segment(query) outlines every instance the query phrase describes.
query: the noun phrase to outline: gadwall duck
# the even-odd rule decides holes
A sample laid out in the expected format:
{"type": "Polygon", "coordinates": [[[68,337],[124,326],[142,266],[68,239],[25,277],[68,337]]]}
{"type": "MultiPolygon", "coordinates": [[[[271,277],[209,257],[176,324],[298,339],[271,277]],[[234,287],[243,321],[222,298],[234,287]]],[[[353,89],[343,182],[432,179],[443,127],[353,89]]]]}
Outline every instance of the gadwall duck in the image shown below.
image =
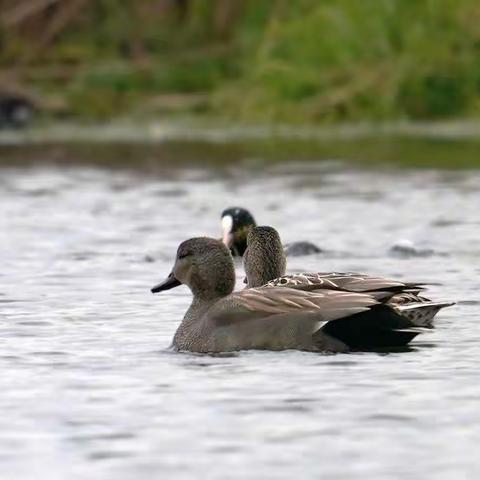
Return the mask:
{"type": "MultiPolygon", "coordinates": [[[[222,235],[223,242],[231,251],[232,255],[237,256],[243,256],[247,245],[247,237],[250,229],[256,226],[255,220],[252,214],[246,209],[239,207],[232,207],[224,210],[221,215],[222,235]]],[[[322,251],[318,246],[308,241],[298,241],[289,243],[284,246],[285,254],[289,256],[300,256],[321,253],[322,251]]]]}
{"type": "Polygon", "coordinates": [[[182,284],[188,285],[193,295],[193,300],[174,336],[172,345],[176,350],[206,353],[225,352],[249,349],[324,351],[341,352],[351,349],[366,349],[403,346],[410,342],[419,332],[408,319],[383,303],[391,294],[382,292],[370,294],[346,292],[331,290],[305,291],[292,288],[272,286],[245,289],[233,293],[235,278],[234,262],[229,250],[221,241],[204,237],[185,240],[178,248],[173,270],[166,280],[151,289],[152,293],[168,290],[182,284]]]}
{"type": "Polygon", "coordinates": [[[261,226],[257,227],[253,227],[248,234],[247,241],[248,246],[244,253],[243,260],[245,275],[244,283],[246,283],[248,288],[263,286],[271,280],[285,276],[286,269],[286,255],[283,248],[279,234],[274,228],[266,226],[261,226]]]}
{"type": "Polygon", "coordinates": [[[326,273],[305,273],[285,275],[286,259],[282,249],[280,236],[274,228],[267,226],[259,226],[251,229],[247,239],[247,248],[244,255],[245,282],[248,288],[263,286],[276,287],[284,287],[306,291],[316,291],[324,289],[362,293],[370,293],[382,291],[392,293],[391,297],[386,303],[402,315],[408,317],[416,326],[431,328],[434,316],[443,308],[454,305],[454,302],[435,302],[419,294],[424,288],[424,284],[413,282],[402,282],[395,280],[349,272],[345,273],[330,272],[326,273]]]}

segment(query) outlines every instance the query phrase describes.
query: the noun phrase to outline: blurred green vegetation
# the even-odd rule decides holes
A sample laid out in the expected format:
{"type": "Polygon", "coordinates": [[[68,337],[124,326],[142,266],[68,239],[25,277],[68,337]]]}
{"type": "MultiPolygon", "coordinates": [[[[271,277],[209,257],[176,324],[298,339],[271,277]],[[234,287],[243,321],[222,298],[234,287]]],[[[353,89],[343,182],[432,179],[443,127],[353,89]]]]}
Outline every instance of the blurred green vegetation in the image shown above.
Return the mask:
{"type": "Polygon", "coordinates": [[[0,73],[45,96],[60,97],[69,113],[85,118],[105,118],[127,114],[150,115],[190,114],[215,116],[245,122],[321,123],[343,121],[477,117],[480,112],[480,2],[476,0],[284,0],[182,0],[68,0],[44,2],[47,8],[34,10],[32,0],[0,0],[0,73]]]}

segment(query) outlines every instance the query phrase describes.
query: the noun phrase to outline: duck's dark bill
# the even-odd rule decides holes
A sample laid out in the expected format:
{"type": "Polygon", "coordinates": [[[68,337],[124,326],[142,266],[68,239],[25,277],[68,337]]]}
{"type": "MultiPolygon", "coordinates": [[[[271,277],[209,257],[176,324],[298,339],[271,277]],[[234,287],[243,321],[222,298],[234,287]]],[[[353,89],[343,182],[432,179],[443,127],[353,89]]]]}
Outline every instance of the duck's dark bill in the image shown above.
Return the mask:
{"type": "Polygon", "coordinates": [[[156,293],[174,288],[182,284],[178,281],[173,274],[174,273],[170,273],[166,280],[165,280],[152,288],[151,291],[152,293],[156,293]]]}

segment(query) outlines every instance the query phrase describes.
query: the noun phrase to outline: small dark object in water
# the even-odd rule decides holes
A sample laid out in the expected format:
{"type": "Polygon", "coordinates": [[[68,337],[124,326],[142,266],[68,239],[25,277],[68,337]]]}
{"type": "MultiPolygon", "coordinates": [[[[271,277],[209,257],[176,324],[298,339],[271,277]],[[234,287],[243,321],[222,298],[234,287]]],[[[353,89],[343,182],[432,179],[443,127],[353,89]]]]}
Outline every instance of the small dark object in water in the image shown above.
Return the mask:
{"type": "Polygon", "coordinates": [[[396,243],[390,247],[389,252],[391,255],[403,258],[416,257],[425,257],[433,255],[435,253],[433,249],[421,249],[414,245],[414,243],[409,240],[401,240],[396,243]]]}
{"type": "Polygon", "coordinates": [[[309,255],[313,254],[322,253],[322,249],[310,242],[306,241],[300,241],[296,242],[289,243],[284,246],[285,254],[288,256],[298,256],[309,255]]]}

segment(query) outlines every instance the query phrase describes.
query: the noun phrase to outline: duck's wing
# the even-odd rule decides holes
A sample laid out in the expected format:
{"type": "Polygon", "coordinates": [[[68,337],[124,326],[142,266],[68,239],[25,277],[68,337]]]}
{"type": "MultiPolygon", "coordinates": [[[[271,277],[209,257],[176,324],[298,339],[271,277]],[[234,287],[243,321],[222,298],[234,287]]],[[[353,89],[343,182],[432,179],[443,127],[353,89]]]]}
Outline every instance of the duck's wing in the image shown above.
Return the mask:
{"type": "Polygon", "coordinates": [[[373,296],[366,294],[323,289],[316,291],[310,291],[281,287],[264,287],[245,289],[234,293],[216,303],[208,312],[209,319],[220,325],[241,321],[244,322],[256,318],[263,318],[278,315],[314,314],[317,322],[326,322],[353,315],[367,310],[379,303],[373,296]]]}
{"type": "Polygon", "coordinates": [[[373,296],[395,310],[398,314],[407,319],[416,327],[432,328],[435,317],[439,311],[446,307],[454,305],[455,302],[433,301],[420,294],[426,284],[402,282],[386,278],[363,275],[356,273],[304,273],[300,274],[288,275],[271,281],[266,285],[279,286],[313,292],[323,289],[337,289],[341,291],[347,291],[361,293],[366,293],[373,296]]]}
{"type": "Polygon", "coordinates": [[[219,301],[205,314],[215,351],[234,350],[253,348],[280,350],[290,348],[312,350],[344,351],[349,348],[367,348],[405,345],[420,332],[412,327],[412,323],[393,309],[378,302],[372,295],[323,289],[310,292],[282,287],[259,287],[236,292],[219,301]]]}
{"type": "Polygon", "coordinates": [[[395,306],[416,304],[416,305],[428,302],[430,302],[430,299],[414,291],[406,291],[393,295],[389,302],[390,305],[397,305],[395,306]]]}
{"type": "Polygon", "coordinates": [[[266,283],[270,287],[284,287],[307,291],[314,291],[324,289],[363,293],[379,291],[390,292],[404,292],[417,293],[422,290],[424,284],[420,283],[402,282],[391,279],[360,274],[351,272],[345,273],[330,272],[326,273],[321,272],[317,273],[302,273],[283,276],[266,283]]]}
{"type": "Polygon", "coordinates": [[[228,351],[254,348],[275,350],[294,349],[321,351],[344,351],[349,349],[343,341],[322,332],[321,327],[329,323],[336,323],[339,319],[350,318],[369,310],[378,304],[377,300],[369,295],[346,292],[323,290],[316,292],[308,292],[280,287],[262,287],[243,290],[232,294],[219,301],[205,313],[204,319],[212,344],[212,351],[228,351]]]}

